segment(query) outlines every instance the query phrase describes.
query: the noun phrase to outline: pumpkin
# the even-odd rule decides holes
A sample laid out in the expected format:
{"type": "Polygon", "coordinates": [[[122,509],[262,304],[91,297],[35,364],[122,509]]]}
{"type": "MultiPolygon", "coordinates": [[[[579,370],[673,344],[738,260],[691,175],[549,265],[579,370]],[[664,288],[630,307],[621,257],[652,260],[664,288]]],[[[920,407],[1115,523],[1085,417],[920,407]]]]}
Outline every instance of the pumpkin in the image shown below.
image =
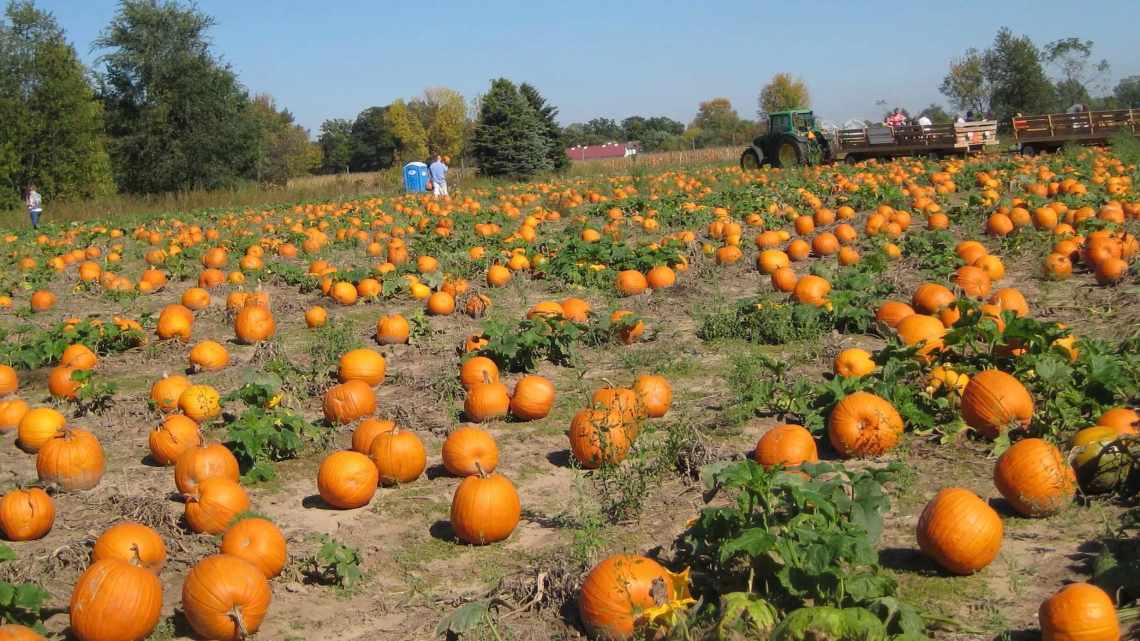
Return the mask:
{"type": "Polygon", "coordinates": [[[0,365],[0,396],[4,396],[15,393],[18,389],[19,385],[19,378],[15,369],[8,365],[0,365]]]}
{"type": "Polygon", "coordinates": [[[50,531],[54,523],[55,512],[53,500],[42,488],[30,488],[26,490],[15,489],[0,497],[0,531],[8,541],[28,541],[42,538],[50,531]]]}
{"type": "Polygon", "coordinates": [[[1112,599],[1106,592],[1097,586],[1082,582],[1076,582],[1066,586],[1041,604],[1038,615],[1042,641],[1118,641],[1121,637],[1119,617],[1112,599]]]}
{"type": "Polygon", "coordinates": [[[47,639],[29,628],[19,625],[12,624],[10,625],[0,625],[0,641],[47,641],[47,639]]]}
{"type": "Polygon", "coordinates": [[[489,267],[487,271],[487,282],[490,287],[502,287],[509,283],[512,277],[511,271],[502,265],[494,264],[489,267]]]}
{"type": "Polygon", "coordinates": [[[876,312],[876,321],[885,325],[891,328],[895,328],[903,319],[916,313],[913,308],[905,303],[897,301],[886,301],[880,306],[876,312]]]}
{"type": "Polygon", "coordinates": [[[969,382],[969,377],[965,374],[957,372],[950,368],[942,366],[937,366],[930,371],[928,379],[928,387],[926,391],[931,394],[944,393],[961,396],[969,382]]]}
{"type": "Polygon", "coordinates": [[[210,294],[206,289],[198,287],[191,287],[184,292],[180,301],[183,306],[193,311],[199,311],[207,308],[210,303],[210,294]]]}
{"type": "Polygon", "coordinates": [[[896,327],[899,338],[906,346],[920,346],[916,354],[920,360],[929,361],[933,352],[942,350],[944,346],[943,338],[948,330],[941,320],[932,316],[921,314],[915,314],[903,318],[896,327]]]}
{"type": "Polygon", "coordinates": [[[386,362],[383,356],[376,352],[365,348],[348,351],[340,358],[338,373],[339,380],[343,383],[353,380],[360,380],[371,386],[380,385],[384,379],[386,368],[386,362]]]}
{"type": "Polygon", "coordinates": [[[540,419],[548,415],[555,401],[555,387],[549,379],[536,375],[526,375],[517,382],[510,400],[509,411],[515,417],[524,421],[540,419]]]}
{"type": "Polygon", "coordinates": [[[591,310],[589,303],[579,298],[570,297],[563,300],[561,303],[563,311],[563,317],[568,320],[579,323],[588,323],[591,310]]]}
{"type": "Polygon", "coordinates": [[[654,290],[672,287],[676,281],[676,274],[671,268],[665,265],[658,265],[649,270],[646,276],[646,280],[649,287],[654,290]]]}
{"type": "Polygon", "coordinates": [[[382,433],[391,431],[396,426],[392,420],[369,418],[362,421],[353,431],[351,449],[366,455],[370,452],[371,445],[376,436],[382,433]]]}
{"type": "Polygon", "coordinates": [[[62,414],[52,408],[35,408],[28,411],[19,422],[18,429],[18,437],[17,444],[24,452],[35,453],[48,441],[54,437],[64,427],[66,420],[62,414]]]}
{"type": "Polygon", "coordinates": [[[561,303],[554,301],[544,301],[533,305],[527,312],[525,317],[529,320],[533,320],[538,318],[557,319],[563,317],[563,309],[561,303]]]}
{"type": "Polygon", "coordinates": [[[162,309],[157,322],[156,333],[162,340],[176,338],[184,342],[189,340],[191,333],[194,319],[192,311],[183,305],[171,304],[162,309]]]}
{"type": "Polygon", "coordinates": [[[952,291],[942,285],[934,283],[924,283],[917,288],[912,298],[912,305],[916,311],[923,314],[932,315],[955,302],[956,298],[952,291]]]}
{"type": "Polygon", "coordinates": [[[184,415],[199,423],[211,420],[221,414],[220,397],[216,389],[207,385],[190,385],[180,395],[178,401],[178,407],[184,415]]]}
{"type": "Polygon", "coordinates": [[[158,533],[150,527],[134,522],[122,522],[107,529],[96,540],[92,553],[92,563],[110,559],[114,559],[126,562],[132,562],[157,575],[165,565],[167,554],[165,543],[158,533]]]}
{"type": "Polygon", "coordinates": [[[287,561],[287,543],[281,531],[269,520],[262,518],[247,518],[239,521],[226,530],[220,545],[220,553],[243,559],[255,566],[270,580],[280,574],[287,561]]]}
{"type": "Polygon", "coordinates": [[[877,366],[873,360],[871,354],[865,350],[858,348],[847,348],[836,356],[833,365],[833,371],[837,376],[858,378],[869,374],[875,370],[877,366]]]}
{"type": "Polygon", "coordinates": [[[777,466],[794,467],[806,462],[813,463],[818,461],[818,453],[815,440],[811,433],[802,426],[789,424],[782,424],[769,429],[758,441],[754,451],[754,456],[757,462],[766,467],[777,466]]]}
{"type": "Polygon", "coordinates": [[[395,314],[381,317],[377,323],[377,340],[381,345],[396,344],[404,344],[408,342],[410,333],[410,327],[408,321],[401,315],[395,314]]]}
{"type": "MultiPolygon", "coordinates": [[[[1097,425],[1114,427],[1120,434],[1136,434],[1140,429],[1140,412],[1130,408],[1121,407],[1117,407],[1105,411],[1097,420],[1097,425]]],[[[4,429],[1,424],[0,429],[4,429]]]]}
{"type": "Polygon", "coordinates": [[[166,466],[174,465],[180,455],[192,448],[201,445],[202,439],[198,424],[186,416],[179,414],[173,414],[165,417],[160,425],[150,432],[148,440],[152,460],[159,465],[166,466]]]}
{"type": "Polygon", "coordinates": [[[830,442],[843,457],[864,456],[876,456],[886,453],[896,446],[904,428],[901,416],[889,401],[870,393],[860,391],[846,396],[835,405],[828,418],[828,431],[830,442]]]}
{"type": "Polygon", "coordinates": [[[393,430],[379,435],[373,441],[369,455],[379,474],[379,482],[383,485],[388,486],[413,482],[423,473],[426,467],[426,453],[422,442],[416,434],[396,426],[393,430]]]}
{"type": "Polygon", "coordinates": [[[1080,430],[1071,439],[1069,445],[1071,452],[1069,457],[1075,470],[1079,484],[1086,494],[1096,494],[1110,492],[1116,489],[1127,480],[1133,470],[1132,458],[1118,447],[1107,447],[1118,439],[1120,435],[1116,428],[1109,426],[1096,426],[1080,430]]]}
{"type": "Polygon", "coordinates": [[[38,451],[36,465],[39,478],[41,482],[54,484],[64,491],[79,491],[88,490],[98,485],[105,471],[105,460],[103,450],[97,438],[88,431],[77,428],[64,428],[60,433],[46,442],[38,451]]]}
{"type": "Polygon", "coordinates": [[[772,275],[777,271],[784,268],[789,268],[790,262],[788,255],[783,251],[776,249],[766,249],[759,254],[757,258],[757,265],[760,270],[766,274],[772,275]]]}
{"type": "Polygon", "coordinates": [[[313,329],[323,327],[327,322],[327,311],[322,306],[315,306],[306,310],[304,317],[308,328],[313,329]]]}
{"type": "Polygon", "coordinates": [[[515,487],[510,480],[499,474],[483,470],[480,463],[476,460],[477,474],[467,476],[458,486],[453,496],[450,514],[451,526],[457,538],[471,545],[483,545],[504,540],[511,534],[518,524],[521,513],[521,504],[515,487]]]}
{"type": "Polygon", "coordinates": [[[64,367],[60,366],[52,369],[49,375],[48,384],[48,388],[51,395],[56,398],[75,400],[79,391],[84,384],[73,378],[73,373],[76,371],[69,367],[64,367]]]}
{"type": "Polygon", "coordinates": [[[154,383],[151,388],[150,399],[158,410],[165,413],[171,413],[178,411],[178,402],[182,392],[192,384],[190,380],[184,376],[178,375],[165,376],[154,383]]]}
{"type": "Polygon", "coordinates": [[[185,517],[191,530],[198,533],[221,534],[236,516],[249,509],[250,502],[247,494],[238,482],[225,477],[214,477],[200,480],[194,493],[186,498],[185,517]]]}
{"type": "Polygon", "coordinates": [[[355,509],[368,504],[375,492],[379,481],[378,469],[367,455],[354,451],[339,451],[329,455],[320,464],[317,479],[318,492],[323,501],[330,506],[339,509],[355,509]]]}
{"type": "Polygon", "coordinates": [[[267,579],[257,567],[238,557],[222,554],[207,557],[194,566],[187,575],[182,590],[182,610],[190,626],[201,638],[219,641],[242,641],[258,630],[268,610],[272,595],[267,579]]]}
{"type": "Polygon", "coordinates": [[[977,299],[983,299],[990,294],[992,283],[988,274],[980,268],[975,266],[968,265],[959,268],[955,273],[954,278],[954,283],[968,296],[977,299]]]}
{"type": "Polygon", "coordinates": [[[1029,306],[1024,296],[1021,291],[1015,288],[1003,288],[994,292],[990,297],[988,302],[998,306],[1001,311],[1010,311],[1019,317],[1024,317],[1029,315],[1029,306]]]}
{"type": "Polygon", "coordinates": [[[610,319],[611,327],[613,327],[620,341],[624,344],[629,345],[635,343],[642,335],[644,331],[644,323],[638,319],[634,312],[627,310],[616,310],[611,314],[610,319]]]}
{"type": "Polygon", "coordinates": [[[771,281],[774,289],[784,293],[791,293],[794,289],[799,277],[794,270],[789,267],[780,267],[771,273],[771,281]]]}
{"type": "Polygon", "coordinates": [[[82,343],[78,343],[70,345],[66,348],[61,356],[59,365],[63,367],[67,367],[78,370],[86,370],[93,369],[97,364],[98,360],[96,355],[92,350],[82,343]]]}
{"type": "Polygon", "coordinates": [[[260,304],[245,305],[237,314],[234,321],[234,332],[239,341],[246,344],[253,344],[270,338],[275,334],[276,326],[272,313],[268,307],[260,304]]]}
{"type": "Polygon", "coordinates": [[[440,315],[444,316],[452,314],[455,309],[455,301],[452,295],[444,291],[438,291],[433,293],[428,297],[426,305],[429,315],[440,315]]]}
{"type": "Polygon", "coordinates": [[[469,476],[478,474],[480,469],[488,473],[492,472],[498,467],[499,453],[495,439],[490,433],[474,425],[463,425],[450,433],[443,443],[441,455],[443,464],[449,473],[456,476],[469,476]]]}
{"type": "Polygon", "coordinates": [[[636,379],[632,390],[636,398],[636,405],[639,411],[643,410],[646,416],[653,418],[660,418],[666,415],[671,406],[673,393],[670,384],[664,376],[656,375],[640,375],[636,379]]]}
{"type": "Polygon", "coordinates": [[[376,412],[376,397],[371,387],[366,382],[359,380],[350,380],[327,390],[323,400],[323,409],[326,419],[331,423],[347,424],[376,412]]]}
{"type": "Polygon", "coordinates": [[[616,277],[615,287],[622,296],[634,296],[642,293],[649,287],[646,277],[640,272],[636,270],[623,270],[618,273],[616,277]]]}
{"type": "Polygon", "coordinates": [[[1073,268],[1072,261],[1069,256],[1056,253],[1051,253],[1043,260],[1043,269],[1047,277],[1053,280],[1064,280],[1071,277],[1073,268]]]}
{"type": "MultiPolygon", "coordinates": [[[[643,624],[642,614],[647,610],[663,607],[679,607],[694,603],[689,596],[687,571],[680,574],[672,573],[655,561],[646,557],[618,554],[607,558],[594,567],[583,581],[577,602],[580,619],[591,637],[606,640],[625,640],[634,638],[638,626],[643,624]]],[[[645,638],[655,638],[651,633],[645,638]]]]}
{"type": "Polygon", "coordinates": [[[35,312],[42,312],[50,310],[56,303],[56,297],[54,293],[44,290],[38,290],[32,294],[30,301],[31,309],[35,312]]]}
{"type": "Polygon", "coordinates": [[[602,408],[604,409],[582,409],[573,418],[570,426],[569,437],[572,454],[583,468],[594,469],[605,463],[618,464],[624,459],[630,446],[630,439],[626,430],[626,422],[619,410],[602,408]]]}
{"type": "Polygon", "coordinates": [[[148,637],[158,623],[162,608],[162,586],[155,574],[133,563],[117,559],[106,559],[95,562],[78,578],[71,596],[69,609],[71,634],[79,641],[140,641],[148,637]]]}
{"type": "Polygon", "coordinates": [[[200,446],[189,448],[176,459],[174,473],[175,486],[180,494],[188,495],[196,493],[199,485],[202,481],[212,478],[224,478],[237,482],[240,477],[240,470],[236,457],[223,445],[218,443],[210,444],[202,443],[200,446]]]}
{"type": "Polygon", "coordinates": [[[464,312],[467,316],[477,319],[483,317],[492,304],[491,299],[486,295],[474,292],[467,296],[464,305],[464,312]]]}
{"type": "Polygon", "coordinates": [[[1007,429],[1027,428],[1034,412],[1034,402],[1027,389],[1014,377],[999,370],[985,370],[972,376],[962,395],[962,414],[966,423],[984,437],[993,439],[1007,429]]]}
{"type": "Polygon", "coordinates": [[[1003,496],[1019,514],[1029,517],[1042,517],[1055,513],[1070,502],[1075,494],[1076,480],[1073,470],[1059,450],[1049,442],[1038,438],[1029,438],[1017,442],[1002,454],[994,468],[994,483],[1003,496]]]}
{"type": "Polygon", "coordinates": [[[199,343],[193,347],[189,354],[189,359],[191,364],[202,370],[209,371],[216,371],[225,368],[229,362],[229,355],[226,349],[220,344],[211,340],[207,340],[199,343]]]}
{"type": "Polygon", "coordinates": [[[922,552],[944,569],[954,574],[965,575],[975,573],[990,564],[999,552],[1002,543],[1003,529],[1001,518],[988,504],[969,490],[951,487],[941,490],[927,505],[920,516],[916,530],[917,540],[922,552]]]}
{"type": "Polygon", "coordinates": [[[474,385],[468,391],[464,403],[464,413],[468,420],[475,422],[482,422],[506,416],[510,408],[511,402],[506,386],[499,382],[492,382],[488,375],[484,383],[474,385]]]}
{"type": "Polygon", "coordinates": [[[812,305],[818,307],[822,306],[827,302],[826,298],[831,289],[831,284],[825,279],[815,275],[809,274],[800,278],[797,282],[793,291],[793,295],[800,303],[812,305]]]}
{"type": "Polygon", "coordinates": [[[0,401],[0,433],[13,430],[17,428],[20,422],[30,409],[26,401],[18,398],[0,401]]]}
{"type": "Polygon", "coordinates": [[[465,390],[469,390],[476,385],[488,382],[494,383],[499,381],[499,370],[494,361],[489,358],[481,356],[475,356],[463,362],[460,369],[460,381],[465,390]]]}

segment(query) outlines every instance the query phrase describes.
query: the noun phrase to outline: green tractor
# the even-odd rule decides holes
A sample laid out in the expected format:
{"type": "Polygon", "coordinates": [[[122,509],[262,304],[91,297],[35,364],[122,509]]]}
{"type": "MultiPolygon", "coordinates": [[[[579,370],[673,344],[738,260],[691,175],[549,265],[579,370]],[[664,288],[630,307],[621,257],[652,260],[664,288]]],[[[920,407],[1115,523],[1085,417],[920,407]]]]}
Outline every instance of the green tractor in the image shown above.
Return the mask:
{"type": "Polygon", "coordinates": [[[768,119],[768,129],[766,133],[754,139],[751,146],[743,152],[740,161],[741,167],[746,170],[755,170],[766,164],[779,168],[832,162],[834,157],[829,140],[818,128],[812,111],[804,109],[770,113],[768,119]]]}

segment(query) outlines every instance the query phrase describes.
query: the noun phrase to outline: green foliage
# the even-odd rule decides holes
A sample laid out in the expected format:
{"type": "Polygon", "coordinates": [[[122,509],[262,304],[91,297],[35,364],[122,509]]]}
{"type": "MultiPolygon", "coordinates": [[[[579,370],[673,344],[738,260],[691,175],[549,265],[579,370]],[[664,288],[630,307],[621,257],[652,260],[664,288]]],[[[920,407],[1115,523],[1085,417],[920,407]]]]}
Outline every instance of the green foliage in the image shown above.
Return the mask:
{"type": "Polygon", "coordinates": [[[989,107],[999,121],[1008,122],[1015,113],[1029,114],[1050,112],[1055,105],[1054,87],[1047,76],[1042,65],[1043,60],[1041,52],[1028,36],[1016,36],[1007,28],[1002,27],[997,34],[991,48],[984,53],[983,60],[985,77],[992,90],[989,107]]]}
{"type": "Polygon", "coordinates": [[[143,341],[144,335],[136,330],[123,330],[113,323],[95,323],[88,319],[74,325],[61,324],[49,329],[39,329],[31,325],[18,326],[11,335],[0,327],[0,362],[24,369],[35,369],[57,363],[68,346],[74,343],[82,343],[98,354],[119,353],[140,345],[143,341]]]}
{"type": "MultiPolygon", "coordinates": [[[[370,107],[360,112],[351,126],[351,151],[349,165],[352,171],[376,171],[394,165],[397,142],[386,117],[387,107],[370,107]]],[[[339,136],[339,128],[333,135],[339,136]]]]}
{"type": "Polygon", "coordinates": [[[504,78],[492,81],[490,90],[482,97],[478,119],[471,142],[471,151],[478,164],[480,173],[485,176],[500,177],[526,178],[552,168],[544,123],[514,83],[504,78]]]}
{"type": "Polygon", "coordinates": [[[805,83],[801,80],[794,78],[789,73],[777,73],[762,90],[759,97],[759,103],[760,111],[770,113],[811,107],[810,95],[805,83]]]}
{"type": "Polygon", "coordinates": [[[242,470],[244,481],[252,483],[272,480],[277,477],[273,462],[296,458],[307,442],[319,433],[318,429],[302,417],[279,404],[282,398],[282,380],[275,374],[259,374],[255,379],[225,397],[224,401],[242,400],[248,406],[237,418],[226,423],[227,435],[225,444],[237,458],[242,470]]]}
{"type": "Polygon", "coordinates": [[[321,155],[320,172],[327,174],[345,173],[349,168],[353,152],[353,122],[347,119],[330,119],[322,122],[318,139],[321,155]]]}
{"type": "Polygon", "coordinates": [[[562,134],[562,130],[557,121],[558,109],[547,102],[538,89],[527,83],[522,83],[519,87],[520,94],[524,97],[528,104],[538,117],[541,125],[541,133],[546,149],[546,156],[552,168],[556,171],[563,171],[569,166],[570,160],[565,151],[566,147],[562,134]]]}
{"type": "Polygon", "coordinates": [[[612,291],[617,271],[634,270],[645,272],[657,265],[674,264],[682,258],[683,245],[673,239],[660,244],[655,248],[644,246],[630,246],[606,236],[595,242],[583,241],[578,234],[567,234],[559,238],[548,241],[542,249],[552,257],[539,269],[544,273],[570,285],[585,285],[612,291]],[[605,265],[604,269],[594,269],[592,265],[605,265]]]}
{"type": "Polygon", "coordinates": [[[540,361],[547,360],[558,365],[569,365],[574,357],[574,345],[588,335],[588,326],[561,318],[554,318],[540,315],[532,319],[524,319],[515,323],[493,320],[483,322],[483,335],[490,342],[474,353],[492,359],[505,372],[534,371],[540,361]]]}
{"type": "MultiPolygon", "coordinates": [[[[728,505],[704,508],[695,523],[681,536],[680,558],[694,570],[694,589],[709,600],[722,594],[753,593],[783,612],[791,612],[793,622],[805,616],[793,612],[808,605],[838,608],[863,608],[873,611],[878,624],[899,633],[920,633],[925,625],[916,610],[898,600],[896,581],[880,569],[875,545],[883,530],[883,516],[889,508],[889,498],[882,487],[899,471],[898,463],[883,469],[852,470],[832,463],[807,464],[800,467],[810,478],[776,469],[769,470],[751,460],[711,464],[702,471],[709,503],[718,492],[727,494],[728,505]]],[[[867,620],[862,614],[851,620],[867,620]]]]}
{"type": "Polygon", "coordinates": [[[357,586],[365,578],[361,566],[363,559],[357,549],[348,546],[327,535],[321,535],[318,539],[320,546],[316,553],[305,561],[306,573],[310,580],[323,585],[332,585],[347,591],[357,586]]]}
{"type": "Polygon", "coordinates": [[[308,130],[295,123],[293,115],[286,109],[278,109],[273,99],[266,95],[257,95],[250,104],[249,118],[258,142],[251,177],[261,183],[268,183],[285,187],[290,179],[306,174],[319,163],[318,154],[309,141],[308,130]]]}
{"type": "Polygon", "coordinates": [[[773,630],[771,641],[811,641],[817,639],[833,639],[837,641],[887,641],[887,631],[881,620],[865,608],[837,608],[824,606],[804,608],[794,611],[773,630]]]}
{"type": "Polygon", "coordinates": [[[78,406],[77,413],[81,415],[91,412],[101,413],[111,406],[117,387],[113,382],[104,382],[96,376],[94,370],[74,370],[71,374],[71,380],[79,383],[75,400],[78,406]]]}
{"type": "MultiPolygon", "coordinates": [[[[47,634],[42,622],[45,617],[45,605],[51,596],[48,592],[37,585],[29,583],[16,584],[0,581],[0,624],[16,624],[32,628],[42,634],[47,634]]],[[[15,554],[11,548],[4,544],[0,543],[0,562],[10,561],[16,558],[15,554]]]]}
{"type": "Polygon", "coordinates": [[[820,307],[779,300],[770,295],[741,300],[735,307],[727,311],[710,314],[703,319],[697,335],[703,340],[741,339],[761,344],[775,345],[816,339],[831,327],[828,311],[820,307]]]}
{"type": "Polygon", "coordinates": [[[422,123],[409,109],[407,103],[401,99],[397,99],[388,106],[385,112],[385,118],[388,128],[396,144],[395,155],[395,160],[401,163],[425,158],[428,154],[427,139],[427,134],[422,123]]]}
{"type": "Polygon", "coordinates": [[[958,256],[955,250],[957,242],[953,235],[944,230],[936,230],[923,233],[909,234],[903,239],[901,248],[904,255],[914,259],[926,278],[940,282],[946,280],[964,263],[958,256]]]}

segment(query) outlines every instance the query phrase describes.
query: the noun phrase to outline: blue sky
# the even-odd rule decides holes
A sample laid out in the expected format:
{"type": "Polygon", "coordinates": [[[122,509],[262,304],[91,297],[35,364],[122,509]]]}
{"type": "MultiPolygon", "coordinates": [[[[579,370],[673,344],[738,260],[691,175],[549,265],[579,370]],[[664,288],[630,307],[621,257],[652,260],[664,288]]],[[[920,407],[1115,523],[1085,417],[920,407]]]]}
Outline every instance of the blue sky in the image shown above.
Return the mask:
{"type": "MultiPolygon", "coordinates": [[[[1030,36],[1039,44],[1070,35],[1095,40],[1096,54],[1112,63],[1112,86],[1121,77],[1140,74],[1140,47],[1136,43],[1137,0],[1064,1],[818,2],[736,0],[692,1],[431,2],[278,0],[274,1],[199,0],[198,7],[218,20],[211,34],[215,51],[232,65],[250,91],[271,94],[314,133],[325,118],[354,116],[363,108],[417,95],[427,86],[444,85],[472,98],[498,76],[534,83],[560,109],[563,125],[597,116],[665,115],[688,123],[700,101],[717,96],[728,96],[742,116],[755,117],[758,89],[776,72],[788,71],[807,80],[816,111],[829,120],[879,116],[878,99],[913,110],[943,99],[937,88],[951,58],[970,47],[986,48],[1001,25],[1030,36]]],[[[38,0],[37,5],[54,13],[86,61],[93,62],[92,42],[116,12],[115,0],[38,0]]]]}

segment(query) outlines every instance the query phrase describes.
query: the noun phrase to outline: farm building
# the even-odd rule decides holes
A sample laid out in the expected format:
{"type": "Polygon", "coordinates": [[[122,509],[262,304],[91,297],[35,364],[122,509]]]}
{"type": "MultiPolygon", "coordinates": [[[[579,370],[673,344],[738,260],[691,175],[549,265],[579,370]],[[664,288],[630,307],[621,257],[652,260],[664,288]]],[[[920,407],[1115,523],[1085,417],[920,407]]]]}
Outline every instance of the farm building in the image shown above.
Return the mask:
{"type": "Polygon", "coordinates": [[[639,144],[635,142],[618,143],[614,142],[588,146],[580,145],[566,149],[567,156],[572,160],[580,161],[619,158],[635,156],[638,152],[639,144]]]}

